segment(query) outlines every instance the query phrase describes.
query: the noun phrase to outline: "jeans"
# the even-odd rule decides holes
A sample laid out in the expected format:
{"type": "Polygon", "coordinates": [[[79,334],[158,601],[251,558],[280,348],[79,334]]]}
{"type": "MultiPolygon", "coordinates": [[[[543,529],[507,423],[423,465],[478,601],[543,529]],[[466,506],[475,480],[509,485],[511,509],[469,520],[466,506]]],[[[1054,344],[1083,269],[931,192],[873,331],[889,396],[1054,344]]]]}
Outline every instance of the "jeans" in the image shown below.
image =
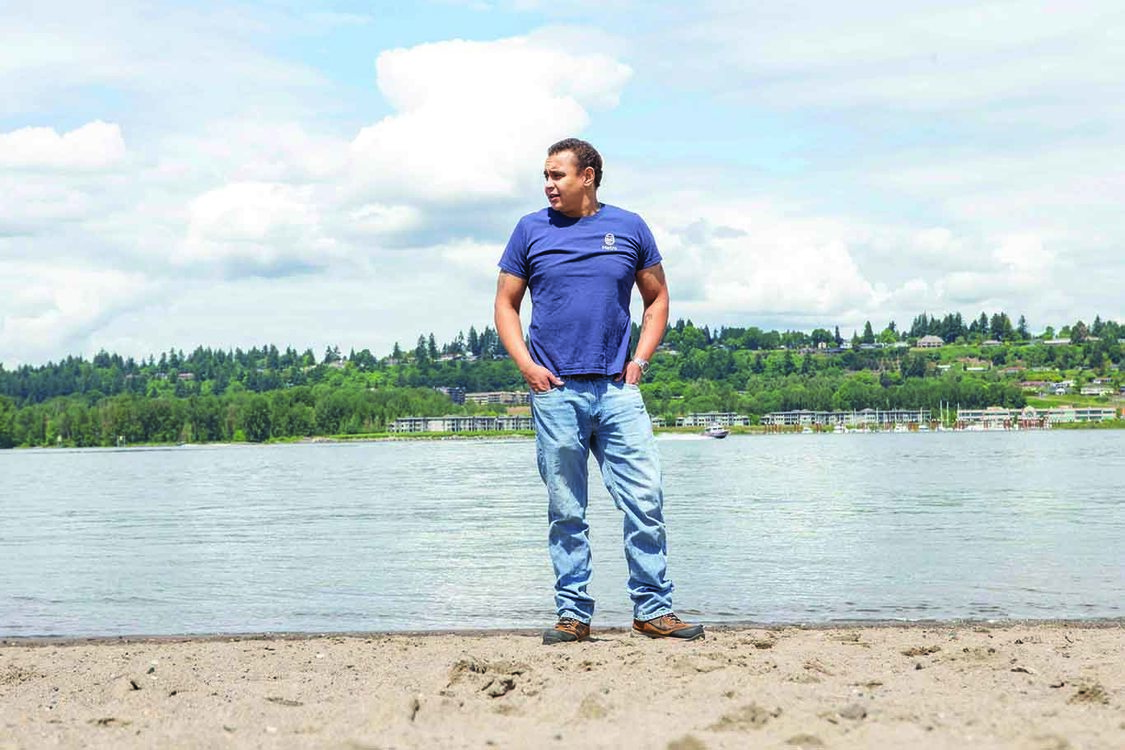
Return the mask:
{"type": "Polygon", "coordinates": [[[594,612],[594,600],[586,593],[592,571],[586,510],[588,499],[588,456],[592,451],[600,467],[604,484],[624,517],[624,549],[629,571],[628,589],[637,619],[648,620],[672,612],[671,595],[674,587],[666,575],[666,536],[662,510],[663,498],[661,468],[649,418],[638,387],[607,377],[566,379],[565,385],[531,395],[538,468],[548,492],[549,551],[556,577],[555,596],[557,613],[589,624],[594,612]]]}

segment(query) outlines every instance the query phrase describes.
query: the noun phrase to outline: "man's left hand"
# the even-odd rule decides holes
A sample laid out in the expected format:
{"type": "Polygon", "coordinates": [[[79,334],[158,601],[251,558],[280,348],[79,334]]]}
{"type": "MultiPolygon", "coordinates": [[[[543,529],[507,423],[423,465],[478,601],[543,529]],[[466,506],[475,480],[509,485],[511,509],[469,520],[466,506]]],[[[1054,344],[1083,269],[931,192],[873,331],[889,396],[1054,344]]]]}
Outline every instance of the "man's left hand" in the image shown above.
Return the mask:
{"type": "Polygon", "coordinates": [[[639,365],[632,361],[626,364],[624,371],[615,378],[615,381],[619,382],[623,379],[626,384],[633,385],[637,385],[643,377],[643,373],[639,365]]]}

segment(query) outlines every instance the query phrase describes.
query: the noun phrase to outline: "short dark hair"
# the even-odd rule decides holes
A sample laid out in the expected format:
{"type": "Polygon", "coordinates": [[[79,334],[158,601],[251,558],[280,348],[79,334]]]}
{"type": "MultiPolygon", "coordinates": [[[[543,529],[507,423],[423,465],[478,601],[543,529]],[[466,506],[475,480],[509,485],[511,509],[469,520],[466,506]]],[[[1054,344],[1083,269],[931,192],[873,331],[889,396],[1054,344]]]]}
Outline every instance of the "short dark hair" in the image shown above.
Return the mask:
{"type": "Polygon", "coordinates": [[[600,187],[602,176],[602,158],[597,150],[589,143],[583,140],[575,138],[566,138],[551,145],[548,150],[548,156],[553,156],[562,152],[569,151],[573,153],[577,161],[579,173],[591,167],[594,171],[594,180],[595,188],[600,187]]]}

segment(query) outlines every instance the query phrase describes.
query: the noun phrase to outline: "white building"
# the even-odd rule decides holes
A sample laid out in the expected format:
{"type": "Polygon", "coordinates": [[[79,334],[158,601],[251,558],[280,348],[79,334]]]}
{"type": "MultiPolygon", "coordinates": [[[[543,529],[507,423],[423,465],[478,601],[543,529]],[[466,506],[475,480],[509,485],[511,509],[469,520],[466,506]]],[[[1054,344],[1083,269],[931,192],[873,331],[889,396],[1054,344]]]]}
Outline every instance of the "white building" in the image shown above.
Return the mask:
{"type": "Polygon", "coordinates": [[[484,405],[492,404],[505,405],[528,405],[530,401],[529,391],[502,391],[498,392],[485,392],[465,393],[465,402],[484,405]]]}
{"type": "Polygon", "coordinates": [[[707,427],[715,423],[725,427],[750,425],[750,417],[730,412],[708,412],[706,413],[692,413],[676,419],[676,427],[707,427]]]}
{"type": "Polygon", "coordinates": [[[869,426],[874,427],[892,426],[898,424],[917,424],[931,422],[931,411],[926,409],[899,409],[879,410],[871,408],[857,411],[823,411],[795,410],[770,413],[762,416],[761,424],[769,426],[832,426],[839,425],[857,427],[869,426]]]}
{"type": "Polygon", "coordinates": [[[403,417],[395,420],[389,427],[389,432],[396,433],[446,432],[450,433],[533,430],[531,417],[523,415],[504,415],[500,416],[484,415],[465,416],[459,415],[448,415],[440,417],[403,417]]]}

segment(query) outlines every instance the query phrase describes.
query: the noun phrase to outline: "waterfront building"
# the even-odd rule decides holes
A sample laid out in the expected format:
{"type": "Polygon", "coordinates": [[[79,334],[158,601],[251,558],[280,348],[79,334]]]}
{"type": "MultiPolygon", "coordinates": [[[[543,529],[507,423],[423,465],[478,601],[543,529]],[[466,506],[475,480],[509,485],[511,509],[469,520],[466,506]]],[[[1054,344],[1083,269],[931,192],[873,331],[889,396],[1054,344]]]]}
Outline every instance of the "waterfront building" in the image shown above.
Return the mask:
{"type": "Polygon", "coordinates": [[[1021,410],[998,407],[989,407],[985,409],[957,409],[956,426],[961,429],[979,429],[994,430],[1020,428],[1048,427],[1053,424],[1112,420],[1117,417],[1116,409],[1109,407],[1068,406],[1039,409],[1029,406],[1021,410]]]}
{"type": "Polygon", "coordinates": [[[483,405],[495,404],[502,405],[528,405],[530,402],[530,396],[528,391],[499,391],[497,392],[477,392],[465,394],[465,402],[483,405]]]}
{"type": "Polygon", "coordinates": [[[860,428],[878,428],[899,425],[921,424],[931,422],[931,412],[927,409],[892,409],[882,410],[869,408],[864,410],[842,411],[822,411],[796,410],[773,412],[762,416],[761,423],[766,426],[801,426],[840,426],[860,428]]]}
{"type": "Polygon", "coordinates": [[[750,417],[746,415],[741,415],[731,412],[707,412],[705,413],[692,413],[676,419],[676,427],[706,427],[714,424],[718,424],[724,427],[739,426],[750,426],[750,417]]]}
{"type": "Polygon", "coordinates": [[[449,415],[440,417],[403,417],[395,420],[389,427],[389,431],[395,434],[429,432],[447,432],[452,433],[532,430],[532,421],[530,416],[522,415],[503,415],[499,416],[485,415],[449,415]]]}

